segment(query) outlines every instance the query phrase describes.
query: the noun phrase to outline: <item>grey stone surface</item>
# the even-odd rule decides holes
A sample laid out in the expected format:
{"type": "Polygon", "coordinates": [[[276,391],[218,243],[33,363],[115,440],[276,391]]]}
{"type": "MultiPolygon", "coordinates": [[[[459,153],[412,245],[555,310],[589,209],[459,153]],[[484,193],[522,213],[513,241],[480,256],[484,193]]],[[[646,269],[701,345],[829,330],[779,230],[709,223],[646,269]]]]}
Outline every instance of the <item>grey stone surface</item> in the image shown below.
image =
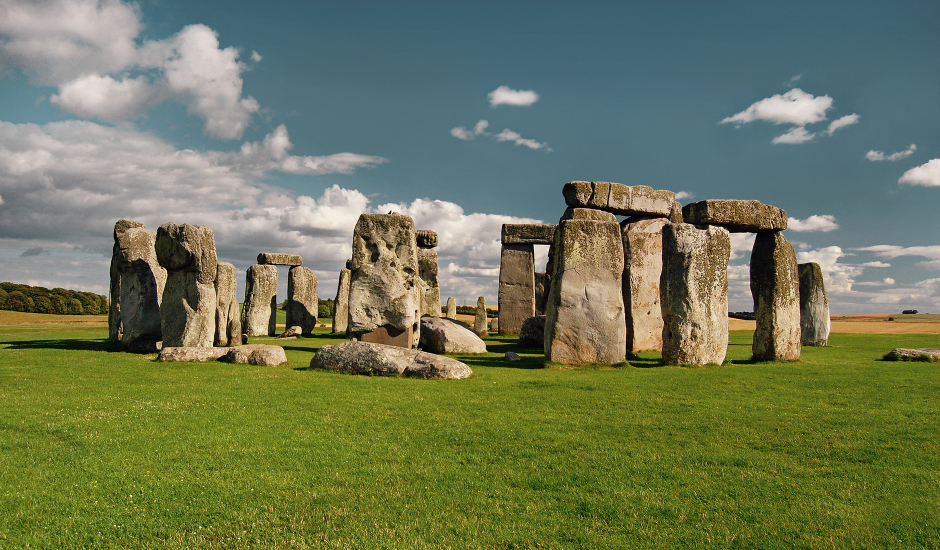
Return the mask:
{"type": "Polygon", "coordinates": [[[829,312],[829,305],[824,283],[821,267],[816,263],[798,264],[799,278],[801,340],[802,346],[827,346],[831,326],[831,320],[829,312]]]}
{"type": "Polygon", "coordinates": [[[418,247],[422,249],[432,249],[438,247],[438,236],[436,232],[431,230],[416,230],[416,242],[418,247]]]}
{"type": "Polygon", "coordinates": [[[475,312],[474,326],[474,330],[480,337],[488,335],[488,317],[485,302],[485,297],[479,296],[475,312]]]}
{"type": "Polygon", "coordinates": [[[472,370],[465,364],[454,359],[425,352],[394,346],[354,341],[333,345],[322,346],[311,361],[311,367],[355,374],[387,376],[402,376],[429,379],[435,378],[452,379],[463,379],[472,375],[472,370]]]}
{"type": "Polygon", "coordinates": [[[318,297],[318,284],[317,279],[313,271],[306,267],[296,266],[290,269],[288,275],[288,287],[286,317],[286,326],[290,327],[297,326],[301,327],[304,336],[309,336],[317,324],[317,318],[319,302],[318,297]]]}
{"type": "Polygon", "coordinates": [[[456,320],[456,301],[454,297],[449,297],[446,304],[446,318],[456,320]]]}
{"type": "Polygon", "coordinates": [[[505,335],[518,334],[523,321],[535,314],[535,295],[534,250],[532,244],[502,244],[499,279],[498,300],[499,316],[501,320],[499,324],[499,334],[505,335]]]}
{"type": "Polygon", "coordinates": [[[505,360],[510,362],[519,361],[521,360],[521,356],[517,353],[513,352],[509,351],[511,352],[507,352],[503,355],[505,360]]]}
{"type": "Polygon", "coordinates": [[[536,315],[544,315],[547,299],[551,284],[551,277],[549,272],[535,272],[534,276],[535,284],[535,311],[536,315]]]}
{"type": "Polygon", "coordinates": [[[349,289],[351,270],[347,269],[342,269],[339,276],[336,296],[334,300],[333,319],[332,333],[347,333],[349,311],[348,307],[349,289]]]}
{"type": "Polygon", "coordinates": [[[625,356],[625,331],[624,312],[621,288],[623,265],[623,251],[619,225],[614,221],[598,221],[573,219],[561,222],[554,241],[555,256],[549,297],[547,302],[544,347],[546,358],[550,361],[568,364],[593,363],[611,364],[623,362],[625,356]]]}
{"type": "Polygon", "coordinates": [[[245,345],[227,348],[226,353],[218,359],[224,362],[265,366],[275,366],[286,365],[288,361],[283,348],[275,345],[255,344],[251,345],[245,345]]]}
{"type": "Polygon", "coordinates": [[[655,190],[647,186],[627,186],[619,183],[575,181],[564,184],[563,193],[567,205],[571,207],[590,208],[602,210],[621,216],[642,215],[653,215],[663,217],[669,216],[675,199],[675,193],[667,190],[655,190]]]}
{"type": "Polygon", "coordinates": [[[231,339],[232,334],[237,335],[241,334],[240,323],[240,316],[236,294],[236,271],[234,265],[224,262],[218,262],[215,285],[217,300],[214,346],[233,346],[239,343],[237,339],[231,339]],[[233,321],[237,322],[239,326],[229,326],[233,321]]]}
{"type": "Polygon", "coordinates": [[[940,349],[934,348],[911,349],[907,348],[897,348],[892,350],[884,356],[884,360],[891,361],[911,361],[934,362],[940,361],[940,349]]]}
{"type": "Polygon", "coordinates": [[[213,233],[208,227],[186,224],[165,223],[158,228],[155,249],[158,261],[167,271],[167,279],[160,307],[161,328],[164,347],[212,347],[215,335],[217,299],[215,284],[218,268],[213,233]]]}
{"type": "Polygon", "coordinates": [[[241,321],[243,333],[249,336],[276,336],[276,307],[277,269],[276,265],[264,265],[256,264],[249,267],[246,273],[246,286],[241,321]]]}
{"type": "Polygon", "coordinates": [[[728,298],[727,266],[730,256],[730,235],[726,229],[712,226],[702,229],[690,224],[667,224],[663,229],[663,263],[660,287],[663,319],[663,360],[668,364],[691,365],[723,364],[726,355],[728,342],[728,298]]]}
{"type": "Polygon", "coordinates": [[[162,362],[203,362],[213,360],[217,360],[228,352],[230,348],[204,347],[164,347],[160,352],[157,359],[162,362]]]}
{"type": "Polygon", "coordinates": [[[418,253],[419,278],[421,285],[421,304],[420,315],[424,315],[441,316],[441,301],[440,288],[438,274],[438,261],[437,250],[431,249],[419,248],[418,253]]]}
{"type": "Polygon", "coordinates": [[[302,265],[303,261],[302,256],[294,254],[270,253],[266,253],[262,252],[257,257],[257,264],[262,265],[274,265],[297,266],[302,265]]]}
{"type": "Polygon", "coordinates": [[[626,331],[626,352],[631,353],[662,349],[663,320],[660,299],[660,280],[662,272],[662,230],[669,222],[664,218],[656,218],[633,221],[625,220],[621,225],[622,242],[624,251],[624,267],[622,290],[625,311],[626,331]]]}
{"type": "Polygon", "coordinates": [[[503,224],[501,234],[501,242],[503,245],[514,244],[537,244],[548,245],[552,243],[555,230],[557,226],[549,224],[503,224]]]}
{"type": "Polygon", "coordinates": [[[792,246],[780,232],[760,232],[756,237],[750,260],[750,284],[756,322],[752,351],[757,360],[797,360],[801,352],[801,340],[799,276],[795,252],[792,246]]]}
{"type": "Polygon", "coordinates": [[[113,252],[110,269],[111,277],[111,303],[109,307],[109,333],[112,340],[121,341],[125,346],[149,349],[163,339],[160,317],[160,306],[167,276],[157,259],[155,249],[155,235],[138,222],[120,219],[115,225],[113,252]]]}
{"type": "Polygon", "coordinates": [[[394,214],[361,214],[355,228],[353,242],[353,263],[351,275],[349,303],[349,332],[352,339],[378,343],[386,343],[412,348],[417,347],[420,331],[421,288],[418,265],[417,246],[413,221],[409,216],[394,214]]]}
{"type": "Polygon", "coordinates": [[[696,224],[716,225],[724,227],[730,232],[747,232],[778,231],[787,229],[788,218],[785,210],[772,206],[763,204],[755,200],[705,200],[684,205],[682,212],[685,223],[696,224]]]}
{"type": "Polygon", "coordinates": [[[423,350],[432,353],[440,354],[444,353],[453,354],[482,354],[487,352],[486,346],[483,340],[464,323],[445,318],[424,315],[421,319],[421,330],[420,345],[423,350]]]}
{"type": "Polygon", "coordinates": [[[494,318],[490,320],[489,325],[489,331],[493,333],[498,333],[498,318],[494,318]]]}
{"type": "Polygon", "coordinates": [[[520,333],[519,340],[519,344],[523,346],[544,349],[545,343],[545,329],[546,315],[537,315],[524,321],[520,333]]]}

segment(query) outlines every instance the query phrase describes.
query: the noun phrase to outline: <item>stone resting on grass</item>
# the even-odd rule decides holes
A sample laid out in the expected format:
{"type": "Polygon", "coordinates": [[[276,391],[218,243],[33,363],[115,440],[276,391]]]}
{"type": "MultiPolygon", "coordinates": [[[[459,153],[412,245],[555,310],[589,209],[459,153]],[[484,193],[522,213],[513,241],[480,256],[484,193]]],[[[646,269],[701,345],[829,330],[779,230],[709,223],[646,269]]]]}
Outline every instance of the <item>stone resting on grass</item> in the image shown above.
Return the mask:
{"type": "Polygon", "coordinates": [[[283,348],[279,346],[259,344],[221,348],[191,347],[171,347],[163,348],[158,357],[158,361],[165,362],[203,362],[211,360],[219,360],[225,362],[270,366],[279,366],[287,363],[287,359],[283,348]]]}
{"type": "Polygon", "coordinates": [[[935,362],[940,361],[940,349],[934,348],[913,349],[903,348],[897,348],[885,355],[884,360],[891,361],[912,361],[935,362]]]}
{"type": "Polygon", "coordinates": [[[430,316],[423,316],[421,320],[421,327],[420,346],[425,351],[437,354],[447,353],[452,354],[482,354],[487,352],[485,343],[479,336],[464,323],[446,318],[430,316]]]}
{"type": "Polygon", "coordinates": [[[310,363],[310,367],[354,374],[388,376],[402,376],[429,379],[435,378],[446,379],[463,379],[472,375],[472,371],[466,364],[451,358],[396,346],[356,341],[350,341],[335,345],[327,345],[320,348],[310,363]]]}

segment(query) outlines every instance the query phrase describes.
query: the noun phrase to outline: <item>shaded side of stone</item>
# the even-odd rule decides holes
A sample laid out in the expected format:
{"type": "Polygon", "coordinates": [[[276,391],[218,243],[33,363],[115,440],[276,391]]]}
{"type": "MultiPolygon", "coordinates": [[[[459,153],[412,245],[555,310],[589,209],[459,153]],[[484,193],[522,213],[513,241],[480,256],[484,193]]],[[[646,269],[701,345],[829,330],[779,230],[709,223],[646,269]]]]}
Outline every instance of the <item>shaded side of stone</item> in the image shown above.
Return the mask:
{"type": "Polygon", "coordinates": [[[666,217],[670,215],[675,199],[675,193],[667,190],[655,190],[647,186],[627,186],[619,183],[601,182],[573,181],[564,185],[563,192],[568,207],[600,209],[620,216],[645,215],[652,215],[660,217],[666,217]]]}
{"type": "Polygon", "coordinates": [[[551,275],[547,272],[535,272],[535,309],[536,315],[544,315],[546,303],[551,284],[551,275]]]}
{"type": "Polygon", "coordinates": [[[249,267],[246,273],[246,286],[241,323],[243,332],[249,336],[275,336],[277,274],[277,267],[273,265],[262,265],[256,264],[249,267]]]}
{"type": "Polygon", "coordinates": [[[431,230],[416,230],[416,242],[418,247],[422,249],[432,249],[438,247],[438,236],[436,232],[431,230]]]}
{"type": "Polygon", "coordinates": [[[626,327],[626,352],[631,353],[662,349],[663,320],[660,299],[660,281],[662,273],[662,230],[669,222],[663,218],[631,221],[625,220],[621,225],[622,242],[624,251],[624,268],[622,284],[626,327]]]}
{"type": "MultiPolygon", "coordinates": [[[[215,284],[217,299],[214,345],[219,346],[239,345],[238,338],[232,341],[230,331],[235,328],[230,326],[230,322],[234,319],[230,316],[235,312],[235,321],[239,317],[238,313],[236,291],[237,284],[235,267],[231,263],[217,262],[217,275],[215,284]]],[[[236,334],[240,334],[240,323],[236,334]]]]}
{"type": "Polygon", "coordinates": [[[121,318],[121,274],[119,269],[121,253],[121,246],[120,242],[126,230],[133,227],[144,228],[144,224],[136,221],[121,219],[116,222],[113,232],[113,238],[114,242],[110,267],[109,306],[109,337],[111,341],[120,341],[123,333],[123,328],[121,318]]]}
{"type": "Polygon", "coordinates": [[[685,223],[697,224],[716,225],[724,227],[730,232],[746,232],[779,231],[787,229],[788,220],[786,212],[782,209],[772,206],[763,204],[755,200],[706,200],[688,204],[683,207],[682,212],[685,223]]]}
{"type": "Polygon", "coordinates": [[[552,243],[554,232],[557,226],[550,224],[503,224],[501,234],[501,242],[503,245],[516,244],[535,244],[548,245],[552,243]]]}
{"type": "Polygon", "coordinates": [[[794,360],[799,358],[801,350],[800,302],[799,291],[799,276],[795,252],[792,246],[780,232],[761,232],[756,237],[750,260],[750,282],[756,322],[752,351],[756,360],[794,360]]]}
{"type": "Polygon", "coordinates": [[[126,346],[148,350],[163,338],[159,311],[166,280],[166,270],[159,265],[155,250],[155,234],[150,232],[141,223],[121,219],[115,226],[114,234],[115,240],[111,265],[112,281],[112,295],[117,294],[117,305],[112,304],[109,310],[109,331],[126,346]],[[116,317],[116,324],[111,317],[112,311],[116,317]]]}
{"type": "Polygon", "coordinates": [[[419,278],[422,285],[421,292],[421,305],[420,316],[429,315],[439,317],[441,316],[441,300],[438,273],[438,258],[437,251],[433,249],[419,248],[418,253],[419,278]]]}
{"type": "Polygon", "coordinates": [[[303,261],[302,256],[294,254],[270,253],[261,252],[257,257],[257,263],[260,265],[274,265],[297,266],[302,265],[303,261]]]}
{"type": "Polygon", "coordinates": [[[524,320],[535,315],[535,287],[534,264],[534,249],[532,244],[502,244],[498,296],[498,305],[500,321],[499,326],[499,334],[506,335],[518,334],[524,320]]]}
{"type": "Polygon", "coordinates": [[[545,331],[546,315],[537,315],[524,321],[520,332],[519,343],[521,346],[544,349],[545,341],[545,331]]]}
{"type": "Polygon", "coordinates": [[[347,269],[342,269],[339,274],[337,292],[334,300],[333,321],[332,333],[347,333],[349,311],[348,307],[349,289],[351,270],[347,269]]]}
{"type": "Polygon", "coordinates": [[[286,327],[300,326],[303,336],[309,336],[316,326],[319,302],[318,297],[318,281],[313,271],[306,267],[300,266],[294,266],[288,272],[288,287],[286,315],[286,327]]]}
{"type": "Polygon", "coordinates": [[[803,346],[827,346],[831,325],[828,300],[821,268],[817,263],[798,264],[799,278],[801,341],[803,346]]]}

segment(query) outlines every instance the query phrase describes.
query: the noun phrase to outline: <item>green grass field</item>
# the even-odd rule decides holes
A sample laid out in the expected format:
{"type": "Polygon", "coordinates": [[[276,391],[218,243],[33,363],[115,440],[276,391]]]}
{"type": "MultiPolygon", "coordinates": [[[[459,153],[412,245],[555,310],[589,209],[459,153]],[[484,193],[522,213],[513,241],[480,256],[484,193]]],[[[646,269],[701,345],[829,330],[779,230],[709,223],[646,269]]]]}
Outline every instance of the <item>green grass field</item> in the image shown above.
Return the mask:
{"type": "Polygon", "coordinates": [[[877,360],[893,347],[938,347],[935,336],[833,335],[829,348],[807,348],[796,363],[750,363],[750,333],[733,332],[726,366],[696,369],[659,366],[657,353],[615,368],[545,366],[538,350],[523,350],[523,362],[504,363],[502,353],[515,349],[512,338],[490,338],[486,357],[462,357],[476,372],[471,379],[455,381],[357,377],[307,369],[316,347],[341,341],[322,330],[318,337],[284,342],[290,367],[155,362],[153,356],[122,353],[106,342],[107,328],[22,325],[0,327],[0,548],[724,548],[940,548],[940,363],[886,363],[877,360]]]}

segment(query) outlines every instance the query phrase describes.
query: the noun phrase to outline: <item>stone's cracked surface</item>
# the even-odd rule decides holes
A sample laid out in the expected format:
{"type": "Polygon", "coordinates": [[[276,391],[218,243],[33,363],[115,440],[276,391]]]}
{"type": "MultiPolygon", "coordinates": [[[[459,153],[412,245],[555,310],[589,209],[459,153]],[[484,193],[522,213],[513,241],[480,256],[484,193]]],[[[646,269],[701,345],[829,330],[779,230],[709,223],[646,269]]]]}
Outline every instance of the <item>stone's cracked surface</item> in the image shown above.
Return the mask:
{"type": "Polygon", "coordinates": [[[155,249],[158,261],[168,272],[160,309],[161,327],[164,347],[212,347],[215,336],[217,297],[215,288],[218,266],[213,234],[209,227],[186,224],[167,223],[160,226],[156,234],[155,249]]]}
{"type": "Polygon", "coordinates": [[[602,182],[573,181],[565,184],[563,191],[566,203],[570,207],[592,208],[623,216],[642,215],[651,215],[661,217],[668,217],[672,210],[675,199],[675,193],[667,190],[655,190],[647,186],[629,186],[617,183],[602,182]]]}
{"type": "Polygon", "coordinates": [[[635,221],[625,220],[621,225],[621,231],[624,254],[624,267],[622,289],[625,310],[626,330],[626,352],[635,353],[642,351],[662,350],[663,319],[660,298],[660,281],[662,273],[663,229],[669,222],[662,217],[635,221]]]}
{"type": "Polygon", "coordinates": [[[755,200],[706,200],[688,204],[683,207],[682,212],[685,223],[704,225],[716,225],[724,227],[731,233],[742,232],[780,231],[787,229],[788,218],[785,210],[772,206],[763,204],[755,200]]]}
{"type": "Polygon", "coordinates": [[[114,341],[121,341],[125,346],[143,349],[155,348],[155,343],[162,340],[162,331],[159,311],[167,276],[166,270],[159,265],[155,250],[155,234],[150,232],[139,222],[128,220],[119,220],[115,225],[113,234],[114,240],[110,270],[109,336],[114,341]]]}
{"type": "Polygon", "coordinates": [[[262,265],[274,265],[299,266],[303,264],[302,256],[294,254],[268,253],[263,252],[258,254],[257,259],[257,264],[262,265]]]}
{"type": "Polygon", "coordinates": [[[246,273],[246,289],[241,322],[244,333],[250,336],[276,336],[276,307],[277,267],[273,265],[262,265],[256,264],[249,267],[246,273]]]}
{"type": "Polygon", "coordinates": [[[502,224],[501,241],[502,245],[515,244],[536,244],[547,245],[551,244],[556,226],[551,224],[502,224]]]}
{"type": "Polygon", "coordinates": [[[309,336],[317,324],[317,317],[319,304],[318,295],[318,281],[313,271],[306,267],[300,266],[293,266],[288,273],[288,283],[286,317],[286,327],[300,326],[303,336],[309,336]]]}
{"type": "Polygon", "coordinates": [[[450,319],[433,316],[424,316],[421,320],[421,327],[420,346],[425,351],[438,354],[482,354],[487,352],[485,343],[477,334],[464,323],[450,319]]]}
{"type": "Polygon", "coordinates": [[[436,232],[431,230],[416,230],[416,242],[418,247],[422,249],[432,249],[438,247],[438,236],[436,232]]]}
{"type": "Polygon", "coordinates": [[[342,269],[339,276],[336,296],[334,300],[332,333],[347,333],[348,319],[349,312],[348,305],[351,271],[350,269],[342,269]]]}
{"type": "Polygon", "coordinates": [[[420,315],[430,315],[438,317],[441,316],[441,303],[440,288],[438,274],[438,260],[437,251],[433,249],[418,248],[419,279],[421,283],[421,304],[420,315]]]}
{"type": "Polygon", "coordinates": [[[524,320],[535,315],[535,293],[534,252],[532,244],[503,244],[501,251],[498,298],[499,321],[499,334],[504,335],[518,334],[524,320]]]}
{"type": "Polygon", "coordinates": [[[387,376],[401,376],[428,379],[460,379],[467,378],[473,374],[471,369],[466,364],[451,358],[420,351],[394,346],[363,342],[351,341],[335,345],[326,345],[319,349],[310,364],[311,368],[318,368],[353,374],[387,376]]]}
{"type": "Polygon", "coordinates": [[[760,232],[756,237],[750,260],[750,285],[753,298],[756,323],[752,350],[756,360],[797,360],[801,352],[800,285],[796,256],[793,247],[780,232],[760,232]]]}
{"type": "Polygon", "coordinates": [[[730,256],[730,235],[726,229],[712,226],[702,229],[690,224],[666,224],[663,229],[663,263],[660,287],[663,319],[663,360],[668,364],[691,365],[723,364],[726,355],[728,340],[727,266],[730,256]]]}
{"type": "Polygon", "coordinates": [[[815,263],[798,264],[799,278],[801,339],[802,346],[827,346],[831,326],[828,299],[826,293],[821,267],[815,263]]]}
{"type": "Polygon", "coordinates": [[[217,299],[214,346],[234,346],[239,344],[241,329],[239,305],[236,294],[236,270],[233,264],[224,262],[218,262],[215,286],[217,299]]]}

